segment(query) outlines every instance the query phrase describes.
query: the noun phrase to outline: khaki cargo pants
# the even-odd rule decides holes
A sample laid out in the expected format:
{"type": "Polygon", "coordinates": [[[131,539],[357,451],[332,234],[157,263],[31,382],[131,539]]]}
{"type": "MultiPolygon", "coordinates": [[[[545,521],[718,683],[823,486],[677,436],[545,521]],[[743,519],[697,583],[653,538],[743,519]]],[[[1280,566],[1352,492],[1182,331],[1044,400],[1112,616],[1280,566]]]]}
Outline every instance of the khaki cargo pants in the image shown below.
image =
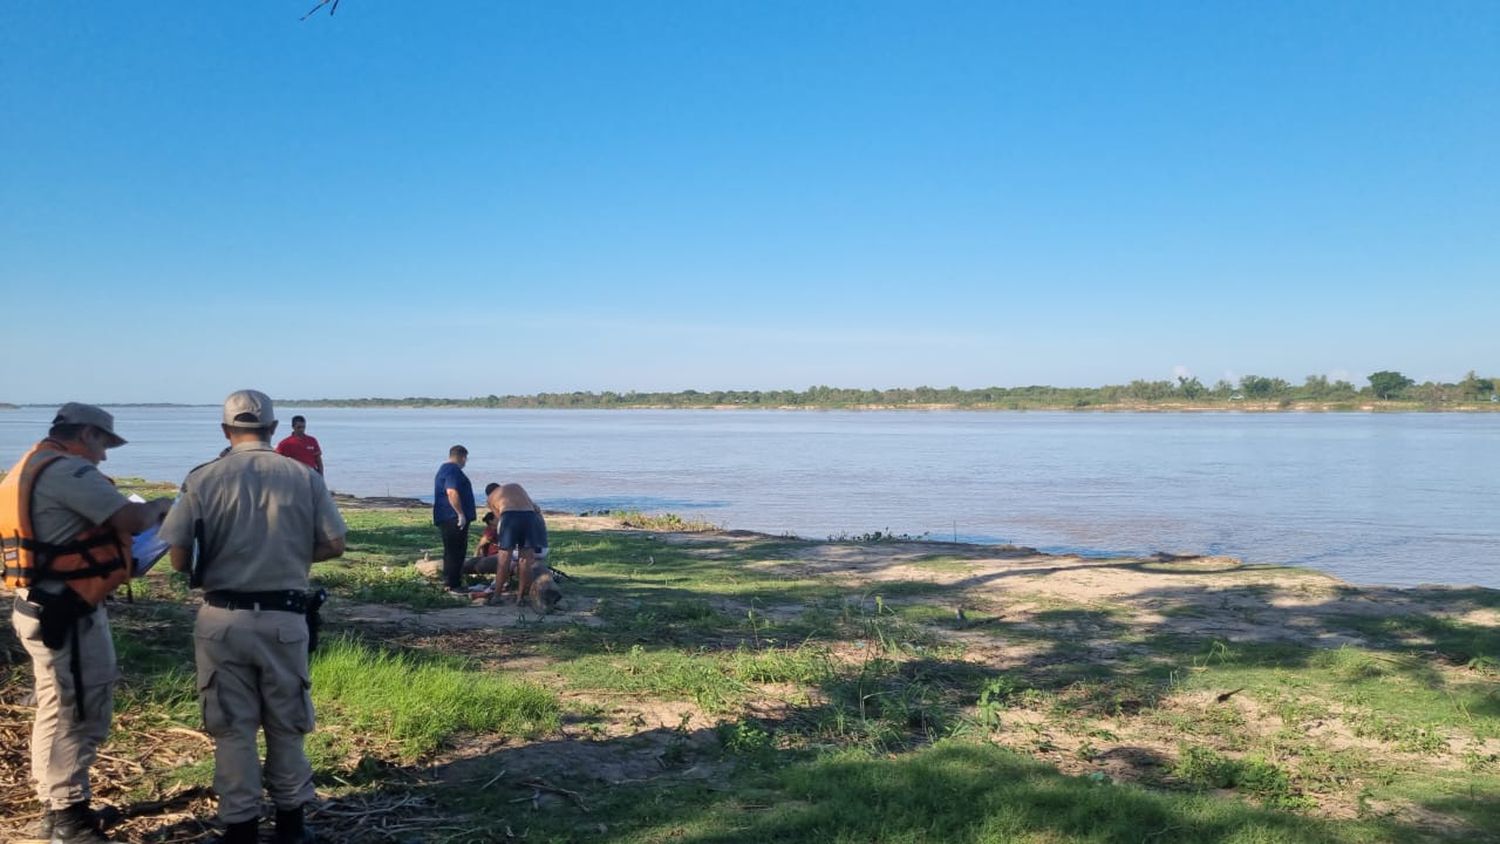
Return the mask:
{"type": "Polygon", "coordinates": [[[198,688],[205,729],[215,739],[215,771],[213,784],[219,800],[219,819],[228,825],[260,816],[262,789],[261,766],[256,746],[257,732],[263,728],[266,741],[264,785],[278,809],[296,809],[315,798],[311,767],[304,752],[304,737],[315,726],[308,669],[308,628],[303,614],[279,611],[232,610],[201,605],[194,628],[198,688]]]}
{"type": "Polygon", "coordinates": [[[110,729],[113,707],[113,686],[118,677],[116,658],[106,611],[102,607],[76,621],[76,641],[71,635],[60,649],[49,649],[42,640],[38,605],[17,596],[12,615],[13,628],[32,660],[36,690],[36,710],[31,739],[32,778],[41,805],[57,810],[91,798],[89,769],[110,729]],[[78,712],[73,660],[75,646],[78,653],[84,703],[82,718],[78,712]]]}

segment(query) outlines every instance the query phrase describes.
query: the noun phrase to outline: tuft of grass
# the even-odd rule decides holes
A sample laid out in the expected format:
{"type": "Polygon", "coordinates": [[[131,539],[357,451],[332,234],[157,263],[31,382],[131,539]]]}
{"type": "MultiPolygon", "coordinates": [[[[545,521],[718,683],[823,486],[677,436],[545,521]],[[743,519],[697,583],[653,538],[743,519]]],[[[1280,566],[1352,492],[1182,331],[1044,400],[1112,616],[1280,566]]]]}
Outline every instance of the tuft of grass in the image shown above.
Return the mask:
{"type": "Polygon", "coordinates": [[[1227,757],[1209,748],[1195,745],[1185,745],[1172,771],[1174,775],[1188,784],[1201,788],[1236,789],[1254,796],[1270,807],[1289,809],[1307,808],[1315,804],[1294,788],[1288,773],[1270,761],[1254,756],[1238,759],[1227,757]]]}
{"type": "Polygon", "coordinates": [[[393,742],[404,757],[413,758],[435,751],[459,734],[484,733],[531,737],[556,731],[561,719],[556,695],[532,683],[520,682],[473,670],[458,660],[373,648],[345,635],[321,644],[311,666],[315,704],[336,712],[340,720],[393,742]]]}
{"type": "Polygon", "coordinates": [[[1396,675],[1407,665],[1407,661],[1385,654],[1380,654],[1348,646],[1344,646],[1333,650],[1318,652],[1309,660],[1309,664],[1314,667],[1327,669],[1340,678],[1351,681],[1366,680],[1396,675]]]}
{"type": "Polygon", "coordinates": [[[1345,713],[1344,720],[1349,722],[1356,736],[1374,738],[1393,745],[1399,750],[1411,753],[1435,755],[1448,749],[1448,738],[1434,726],[1413,723],[1406,719],[1372,712],[1345,713]]]}
{"type": "Polygon", "coordinates": [[[314,565],[312,575],[315,582],[341,597],[352,601],[389,604],[419,609],[432,609],[454,606],[455,600],[444,591],[438,583],[423,576],[412,566],[387,566],[353,565],[338,561],[330,561],[314,565]]]}
{"type": "Polygon", "coordinates": [[[694,701],[708,713],[724,713],[745,696],[747,686],[726,672],[723,663],[716,655],[675,650],[648,650],[637,643],[624,654],[598,654],[582,656],[560,666],[563,674],[575,688],[661,696],[673,699],[694,701]]]}
{"type": "Polygon", "coordinates": [[[813,685],[824,682],[834,674],[836,669],[826,648],[805,645],[797,648],[752,650],[743,647],[726,657],[726,667],[730,676],[743,683],[790,683],[813,685]]]}
{"type": "Polygon", "coordinates": [[[719,530],[720,526],[706,520],[694,517],[685,518],[673,513],[654,514],[637,511],[626,511],[617,510],[608,512],[608,516],[618,521],[622,527],[633,529],[667,532],[705,532],[719,530]]]}
{"type": "Polygon", "coordinates": [[[773,760],[775,748],[775,734],[753,718],[732,723],[725,723],[718,726],[715,731],[723,749],[733,755],[746,758],[757,763],[766,763],[773,760]]]}
{"type": "Polygon", "coordinates": [[[912,561],[911,566],[920,569],[940,573],[961,574],[970,574],[980,567],[972,560],[962,557],[947,555],[927,555],[912,561]]]}

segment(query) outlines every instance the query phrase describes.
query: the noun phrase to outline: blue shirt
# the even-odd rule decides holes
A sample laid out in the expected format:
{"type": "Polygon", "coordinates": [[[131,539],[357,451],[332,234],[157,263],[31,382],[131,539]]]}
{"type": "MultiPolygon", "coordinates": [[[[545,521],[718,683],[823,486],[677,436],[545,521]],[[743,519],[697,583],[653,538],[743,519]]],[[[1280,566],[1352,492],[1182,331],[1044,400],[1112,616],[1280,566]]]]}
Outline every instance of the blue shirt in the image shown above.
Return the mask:
{"type": "Polygon", "coordinates": [[[454,489],[458,492],[466,523],[473,523],[476,514],[474,492],[471,482],[463,471],[457,464],[450,461],[442,464],[438,470],[435,479],[433,513],[434,525],[456,522],[457,514],[448,500],[447,490],[454,489]]]}

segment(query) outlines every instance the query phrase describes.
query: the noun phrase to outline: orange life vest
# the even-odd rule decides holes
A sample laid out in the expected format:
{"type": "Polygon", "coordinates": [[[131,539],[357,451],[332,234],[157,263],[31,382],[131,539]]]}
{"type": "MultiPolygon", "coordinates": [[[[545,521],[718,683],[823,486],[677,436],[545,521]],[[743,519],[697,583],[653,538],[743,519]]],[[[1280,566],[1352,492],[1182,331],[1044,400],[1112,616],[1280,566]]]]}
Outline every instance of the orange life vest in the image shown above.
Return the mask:
{"type": "Polygon", "coordinates": [[[106,525],[98,525],[80,532],[67,542],[58,544],[46,543],[36,538],[32,522],[33,495],[37,479],[42,472],[68,454],[59,442],[47,438],[35,446],[0,481],[0,559],[3,563],[4,585],[12,589],[30,587],[44,580],[62,581],[90,606],[96,606],[121,584],[129,580],[132,569],[131,536],[106,525]]]}

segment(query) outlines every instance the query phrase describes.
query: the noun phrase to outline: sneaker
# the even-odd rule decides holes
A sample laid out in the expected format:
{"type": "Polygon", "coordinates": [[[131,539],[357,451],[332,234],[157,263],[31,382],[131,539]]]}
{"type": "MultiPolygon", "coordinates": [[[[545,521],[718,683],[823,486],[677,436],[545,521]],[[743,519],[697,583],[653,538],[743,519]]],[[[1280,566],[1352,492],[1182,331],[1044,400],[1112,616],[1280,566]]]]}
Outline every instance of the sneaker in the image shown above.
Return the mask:
{"type": "Polygon", "coordinates": [[[52,813],[53,824],[51,833],[50,844],[112,844],[113,840],[104,835],[98,818],[89,808],[87,802],[80,802],[52,813]]]}

